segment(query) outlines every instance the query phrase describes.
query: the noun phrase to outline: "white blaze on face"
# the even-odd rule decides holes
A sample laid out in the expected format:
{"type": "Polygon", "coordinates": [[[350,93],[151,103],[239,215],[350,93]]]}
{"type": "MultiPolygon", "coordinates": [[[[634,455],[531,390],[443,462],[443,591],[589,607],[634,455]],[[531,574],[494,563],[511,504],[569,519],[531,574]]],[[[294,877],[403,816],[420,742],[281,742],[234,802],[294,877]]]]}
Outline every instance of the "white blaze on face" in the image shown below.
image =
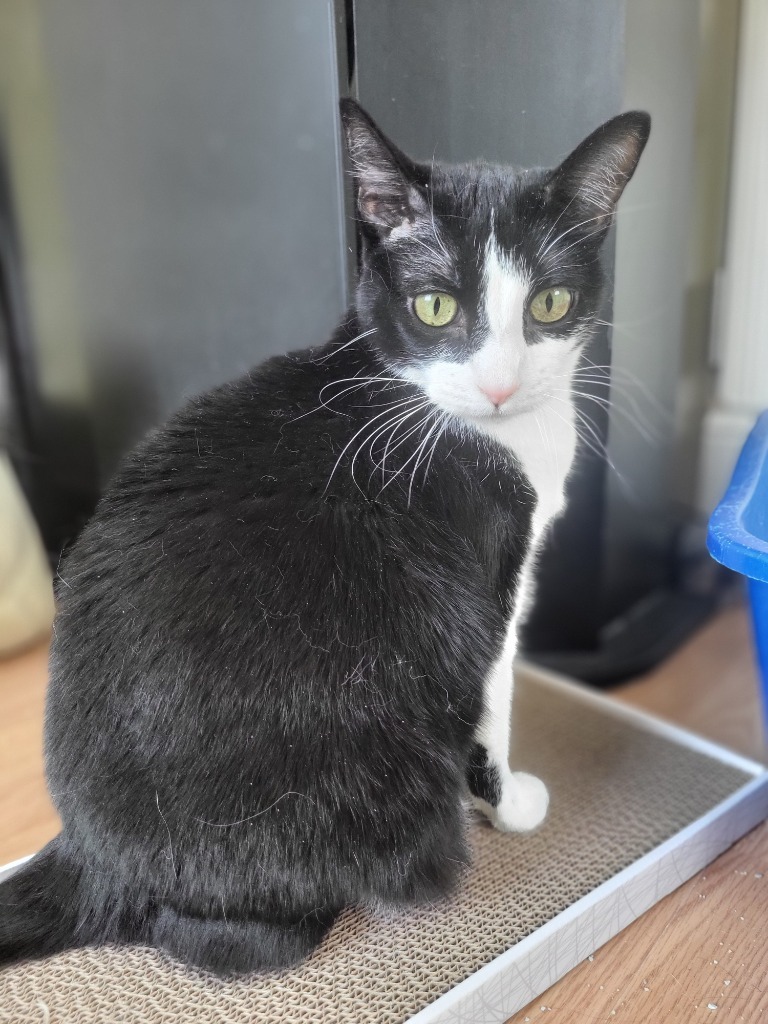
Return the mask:
{"type": "Polygon", "coordinates": [[[524,314],[530,286],[510,258],[499,249],[495,236],[491,234],[485,253],[483,280],[483,308],[488,328],[488,337],[470,360],[476,387],[483,392],[506,392],[520,385],[520,369],[526,353],[526,345],[523,330],[524,314]]]}
{"type": "Polygon", "coordinates": [[[483,255],[482,286],[478,310],[485,333],[476,352],[460,360],[438,359],[410,367],[405,375],[424,389],[430,399],[445,410],[468,420],[516,412],[523,394],[516,401],[514,393],[505,401],[495,401],[491,396],[525,389],[526,365],[529,359],[523,328],[529,285],[509,257],[500,250],[492,232],[483,255]]]}

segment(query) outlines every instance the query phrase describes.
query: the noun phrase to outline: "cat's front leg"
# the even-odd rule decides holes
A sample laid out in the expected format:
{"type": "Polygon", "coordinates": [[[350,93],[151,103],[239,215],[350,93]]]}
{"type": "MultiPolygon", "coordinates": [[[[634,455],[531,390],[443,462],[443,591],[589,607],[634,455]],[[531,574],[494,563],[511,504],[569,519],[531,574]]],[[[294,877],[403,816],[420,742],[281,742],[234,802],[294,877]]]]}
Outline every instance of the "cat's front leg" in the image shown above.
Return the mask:
{"type": "Polygon", "coordinates": [[[510,722],[513,686],[513,660],[516,648],[516,630],[514,620],[510,625],[502,654],[493,666],[485,682],[484,693],[484,711],[475,733],[475,743],[468,762],[467,777],[475,808],[484,814],[500,831],[523,832],[537,827],[545,818],[549,801],[547,789],[540,779],[527,773],[511,771],[509,765],[510,722]]]}

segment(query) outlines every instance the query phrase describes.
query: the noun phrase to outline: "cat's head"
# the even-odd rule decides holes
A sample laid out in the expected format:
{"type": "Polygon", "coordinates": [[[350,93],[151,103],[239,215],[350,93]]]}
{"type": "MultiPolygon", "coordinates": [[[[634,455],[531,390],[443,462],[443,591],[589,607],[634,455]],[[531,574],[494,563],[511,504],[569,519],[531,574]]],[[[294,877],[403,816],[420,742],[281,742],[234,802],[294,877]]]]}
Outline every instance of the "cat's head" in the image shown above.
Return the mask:
{"type": "Polygon", "coordinates": [[[634,171],[650,132],[650,118],[640,111],[623,114],[602,125],[554,170],[518,170],[479,163],[459,166],[418,164],[399,151],[355,102],[343,100],[342,113],[363,239],[361,272],[356,295],[357,318],[390,371],[418,385],[438,407],[467,421],[478,421],[534,409],[555,387],[566,388],[582,347],[593,333],[599,312],[603,277],[598,254],[623,190],[634,171]]]}

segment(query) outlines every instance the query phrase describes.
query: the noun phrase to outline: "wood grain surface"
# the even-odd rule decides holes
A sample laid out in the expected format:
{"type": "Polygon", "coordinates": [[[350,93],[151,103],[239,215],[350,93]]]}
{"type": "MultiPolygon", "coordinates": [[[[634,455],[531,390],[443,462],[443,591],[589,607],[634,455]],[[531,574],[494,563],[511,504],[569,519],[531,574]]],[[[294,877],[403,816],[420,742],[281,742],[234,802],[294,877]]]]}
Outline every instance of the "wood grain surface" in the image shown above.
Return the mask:
{"type": "Polygon", "coordinates": [[[633,1024],[672,1022],[678,1024],[768,1021],[768,824],[764,823],[714,862],[707,870],[669,895],[525,1009],[512,1017],[509,1024],[583,1024],[600,1021],[633,1024]]]}
{"type": "MultiPolygon", "coordinates": [[[[768,825],[763,825],[733,847],[699,876],[672,893],[511,1020],[511,1024],[586,1024],[619,1021],[623,1024],[757,1022],[768,1021],[768,825]]],[[[765,751],[747,615],[741,606],[725,610],[659,669],[615,692],[614,696],[686,726],[761,761],[765,751]]],[[[0,864],[34,852],[58,831],[58,821],[43,781],[41,728],[47,672],[47,644],[0,664],[0,864]]]]}
{"type": "Polygon", "coordinates": [[[43,776],[42,731],[44,701],[47,679],[48,641],[25,653],[0,662],[0,824],[0,865],[35,852],[59,831],[59,819],[49,799],[43,776]]]}

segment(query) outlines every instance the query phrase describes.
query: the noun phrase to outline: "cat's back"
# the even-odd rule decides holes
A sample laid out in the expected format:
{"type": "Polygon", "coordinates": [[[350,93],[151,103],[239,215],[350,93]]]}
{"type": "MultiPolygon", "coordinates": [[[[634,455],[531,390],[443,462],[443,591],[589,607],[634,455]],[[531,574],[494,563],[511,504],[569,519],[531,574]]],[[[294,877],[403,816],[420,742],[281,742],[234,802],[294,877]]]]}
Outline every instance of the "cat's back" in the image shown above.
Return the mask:
{"type": "Polygon", "coordinates": [[[161,559],[174,556],[188,561],[235,541],[237,534],[251,534],[255,526],[283,527],[303,504],[322,493],[333,467],[333,459],[348,429],[348,419],[317,396],[338,378],[357,372],[353,364],[333,370],[313,360],[313,350],[274,357],[238,378],[187,401],[165,424],[153,430],[127,455],[108,484],[93,517],[59,566],[58,581],[59,598],[66,602],[78,577],[93,564],[104,566],[109,560],[135,574],[141,561],[159,570],[161,559]]]}
{"type": "MultiPolygon", "coordinates": [[[[425,676],[436,633],[457,634],[460,619],[471,620],[473,636],[500,617],[473,548],[421,505],[425,489],[415,488],[413,514],[407,514],[408,484],[366,490],[364,469],[355,482],[348,463],[338,461],[358,429],[376,415],[370,395],[341,405],[323,393],[361,380],[354,360],[318,363],[304,354],[277,358],[232,383],[190,401],[165,426],[152,433],[124,460],[92,519],[59,570],[58,611],[47,716],[48,772],[54,789],[70,787],[94,764],[102,778],[133,773],[141,780],[154,764],[181,789],[189,772],[190,735],[205,753],[206,769],[225,777],[240,770],[243,721],[258,722],[257,749],[285,732],[285,716],[300,733],[307,699],[297,680],[312,688],[315,714],[305,745],[324,722],[334,731],[339,706],[361,701],[360,722],[367,722],[367,688],[347,692],[364,662],[370,662],[371,687],[387,686],[394,726],[409,721],[398,709],[396,673],[403,671],[402,691],[413,704],[413,678],[425,676]],[[214,747],[198,733],[204,720],[208,737],[230,737],[227,745],[214,747]]],[[[104,782],[100,814],[116,821],[134,797],[104,782]]],[[[479,655],[474,641],[461,649],[456,679],[466,679],[479,655]]]]}
{"type": "MultiPolygon", "coordinates": [[[[158,498],[154,511],[173,505],[176,516],[185,509],[198,516],[217,507],[206,503],[206,499],[247,499],[249,503],[287,492],[297,499],[296,490],[309,489],[323,479],[323,458],[329,457],[344,427],[337,412],[317,397],[333,379],[329,371],[313,362],[309,351],[276,357],[236,379],[188,401],[164,426],[150,433],[125,460],[106,492],[98,513],[102,517],[132,501],[142,506],[158,498]]],[[[220,511],[232,511],[219,505],[220,511]]]]}

